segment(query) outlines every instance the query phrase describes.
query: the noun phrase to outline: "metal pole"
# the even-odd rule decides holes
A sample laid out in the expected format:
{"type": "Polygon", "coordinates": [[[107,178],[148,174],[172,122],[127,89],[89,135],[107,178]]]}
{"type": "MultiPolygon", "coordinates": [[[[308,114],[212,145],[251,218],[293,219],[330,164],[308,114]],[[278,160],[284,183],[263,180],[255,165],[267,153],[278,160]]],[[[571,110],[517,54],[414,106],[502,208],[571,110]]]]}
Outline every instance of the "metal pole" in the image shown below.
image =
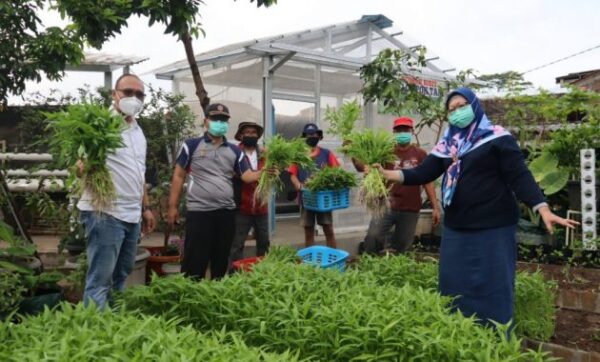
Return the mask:
{"type": "Polygon", "coordinates": [[[315,69],[315,96],[316,100],[315,105],[315,122],[318,126],[322,128],[320,124],[321,120],[321,66],[316,64],[315,69]]]}
{"type": "MultiPolygon", "coordinates": [[[[273,64],[273,56],[268,56],[263,58],[262,94],[263,100],[263,126],[265,131],[263,141],[272,137],[275,131],[273,114],[272,93],[272,79],[273,73],[270,69],[273,64]]],[[[273,196],[269,203],[268,232],[272,236],[275,231],[275,201],[273,196]]]]}
{"type": "Polygon", "coordinates": [[[365,128],[368,129],[372,129],[373,127],[374,106],[373,102],[367,101],[364,107],[364,111],[365,115],[364,120],[365,118],[365,128]]]}
{"type": "Polygon", "coordinates": [[[373,36],[372,27],[369,23],[369,25],[367,29],[366,41],[367,39],[366,46],[366,61],[369,62],[371,61],[372,53],[372,44],[373,36]]]}
{"type": "Polygon", "coordinates": [[[112,71],[108,71],[104,72],[104,87],[108,90],[112,89],[112,71]]]}

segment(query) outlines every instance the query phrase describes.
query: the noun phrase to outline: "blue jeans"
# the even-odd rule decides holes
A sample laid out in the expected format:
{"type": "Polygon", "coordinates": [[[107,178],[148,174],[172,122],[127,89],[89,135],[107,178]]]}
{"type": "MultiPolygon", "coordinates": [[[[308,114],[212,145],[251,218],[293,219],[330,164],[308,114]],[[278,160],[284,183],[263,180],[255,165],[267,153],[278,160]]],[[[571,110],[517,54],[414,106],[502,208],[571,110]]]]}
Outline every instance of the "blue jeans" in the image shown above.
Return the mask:
{"type": "Polygon", "coordinates": [[[141,223],[127,223],[107,214],[98,212],[81,211],[81,221],[85,228],[87,243],[88,268],[83,298],[85,306],[93,301],[101,309],[105,308],[109,292],[113,289],[119,291],[124,289],[126,279],[133,269],[137,251],[137,243],[139,239],[141,223]]]}

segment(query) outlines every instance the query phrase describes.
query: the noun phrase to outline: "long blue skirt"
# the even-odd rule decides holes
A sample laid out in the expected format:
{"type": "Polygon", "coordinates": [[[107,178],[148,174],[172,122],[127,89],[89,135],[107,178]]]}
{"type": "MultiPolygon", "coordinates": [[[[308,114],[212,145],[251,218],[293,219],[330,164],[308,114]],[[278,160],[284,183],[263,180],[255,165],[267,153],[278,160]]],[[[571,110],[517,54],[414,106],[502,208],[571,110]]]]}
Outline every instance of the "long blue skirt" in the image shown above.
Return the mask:
{"type": "Polygon", "coordinates": [[[466,316],[475,315],[483,325],[491,325],[490,320],[505,324],[513,319],[514,303],[514,292],[516,261],[516,225],[472,231],[458,230],[444,227],[441,245],[440,258],[439,285],[441,294],[456,297],[453,307],[466,316]]]}

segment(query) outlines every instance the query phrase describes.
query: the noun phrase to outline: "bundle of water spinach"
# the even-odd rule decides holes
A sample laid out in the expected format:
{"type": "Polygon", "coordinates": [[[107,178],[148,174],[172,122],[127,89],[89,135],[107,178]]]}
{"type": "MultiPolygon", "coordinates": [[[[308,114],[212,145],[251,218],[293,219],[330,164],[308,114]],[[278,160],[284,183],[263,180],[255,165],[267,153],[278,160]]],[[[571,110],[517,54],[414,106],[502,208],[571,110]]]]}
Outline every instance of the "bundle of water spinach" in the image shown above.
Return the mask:
{"type": "MultiPolygon", "coordinates": [[[[360,132],[356,131],[347,136],[345,144],[342,148],[342,152],[359,162],[368,166],[378,163],[383,165],[396,159],[393,152],[395,143],[390,133],[383,131],[375,131],[368,129],[360,132]]],[[[388,189],[382,174],[376,169],[372,169],[363,179],[360,185],[359,193],[361,201],[365,204],[368,210],[374,215],[380,215],[384,213],[388,206],[388,189]]]]}
{"type": "Polygon", "coordinates": [[[123,118],[100,104],[84,102],[82,103],[68,106],[66,110],[54,113],[46,113],[49,123],[48,128],[52,133],[52,138],[50,142],[51,151],[57,160],[70,169],[68,184],[78,196],[86,189],[90,192],[93,205],[99,210],[109,208],[116,196],[116,192],[112,178],[106,165],[108,155],[124,145],[122,140],[121,133],[125,126],[123,118]],[[79,174],[78,161],[83,162],[83,171],[79,174]]]}

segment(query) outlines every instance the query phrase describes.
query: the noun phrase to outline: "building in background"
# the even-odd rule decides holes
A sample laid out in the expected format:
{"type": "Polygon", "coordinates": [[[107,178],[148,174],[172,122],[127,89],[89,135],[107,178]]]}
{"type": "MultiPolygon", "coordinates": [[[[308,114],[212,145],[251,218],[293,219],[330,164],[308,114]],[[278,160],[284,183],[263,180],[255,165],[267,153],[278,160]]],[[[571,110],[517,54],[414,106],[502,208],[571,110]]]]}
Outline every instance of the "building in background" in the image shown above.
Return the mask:
{"type": "Polygon", "coordinates": [[[593,70],[585,71],[580,72],[572,73],[562,76],[556,78],[556,84],[566,85],[565,84],[573,85],[585,90],[591,90],[596,92],[600,92],[600,69],[593,70]]]}

